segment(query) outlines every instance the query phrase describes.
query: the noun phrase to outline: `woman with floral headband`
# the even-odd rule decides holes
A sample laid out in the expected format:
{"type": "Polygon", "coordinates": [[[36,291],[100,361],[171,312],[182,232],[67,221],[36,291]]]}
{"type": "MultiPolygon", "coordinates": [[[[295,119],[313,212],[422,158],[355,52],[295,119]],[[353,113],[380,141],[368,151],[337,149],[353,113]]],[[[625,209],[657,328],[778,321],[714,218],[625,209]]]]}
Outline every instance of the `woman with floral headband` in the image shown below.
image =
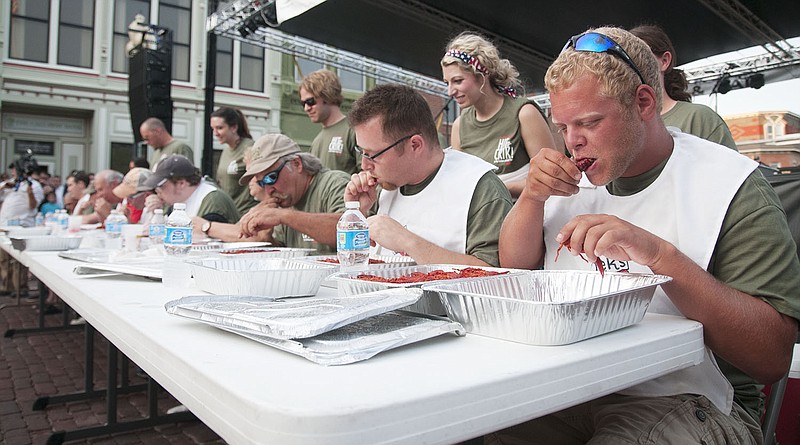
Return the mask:
{"type": "Polygon", "coordinates": [[[555,143],[546,119],[534,102],[525,98],[518,78],[519,74],[509,60],[500,58],[497,48],[485,38],[475,33],[463,32],[448,43],[445,54],[440,62],[445,82],[448,86],[448,95],[454,98],[463,111],[452,127],[451,146],[479,157],[497,166],[496,172],[506,185],[514,198],[518,197],[524,187],[530,160],[542,147],[555,148],[555,143]]]}

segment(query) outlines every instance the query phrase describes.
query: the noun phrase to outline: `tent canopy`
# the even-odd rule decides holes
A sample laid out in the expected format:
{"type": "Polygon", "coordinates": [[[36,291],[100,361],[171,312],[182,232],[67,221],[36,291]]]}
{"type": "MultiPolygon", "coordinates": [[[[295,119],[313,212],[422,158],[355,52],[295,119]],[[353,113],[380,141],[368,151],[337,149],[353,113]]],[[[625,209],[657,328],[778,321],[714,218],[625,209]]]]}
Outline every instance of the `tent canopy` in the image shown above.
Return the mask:
{"type": "Polygon", "coordinates": [[[280,30],[437,78],[441,77],[439,62],[449,39],[465,30],[478,31],[492,39],[499,46],[502,56],[511,60],[519,70],[529,93],[542,92],[543,77],[548,65],[560,51],[568,38],[589,28],[608,24],[629,28],[645,23],[658,24],[666,31],[675,45],[679,64],[758,45],[765,45],[775,52],[776,47],[769,44],[800,35],[800,2],[793,0],[673,0],[669,2],[617,0],[596,1],[574,0],[568,3],[521,0],[506,0],[501,2],[440,0],[328,0],[304,13],[280,24],[280,30]]]}

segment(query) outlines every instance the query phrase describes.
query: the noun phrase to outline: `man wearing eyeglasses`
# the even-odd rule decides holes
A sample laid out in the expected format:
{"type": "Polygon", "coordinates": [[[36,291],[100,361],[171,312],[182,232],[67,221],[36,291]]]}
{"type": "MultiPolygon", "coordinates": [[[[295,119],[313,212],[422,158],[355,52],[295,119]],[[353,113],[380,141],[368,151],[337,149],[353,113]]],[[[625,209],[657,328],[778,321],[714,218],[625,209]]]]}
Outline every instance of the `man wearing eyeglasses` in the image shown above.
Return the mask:
{"type": "Polygon", "coordinates": [[[800,313],[797,291],[800,286],[800,265],[780,203],[753,161],[718,144],[666,128],[661,119],[661,89],[658,63],[644,42],[620,28],[598,28],[572,38],[544,76],[552,106],[552,120],[563,135],[572,160],[556,150],[542,149],[533,159],[524,191],[503,224],[500,240],[500,258],[503,267],[559,269],[588,269],[598,257],[609,272],[655,273],[673,278],[656,291],[648,311],[683,316],[703,323],[706,357],[701,364],[671,373],[581,405],[492,434],[485,443],[644,443],[673,444],[696,443],[761,443],[759,413],[762,403],[761,385],[779,380],[789,367],[800,313]],[[555,256],[560,245],[565,245],[572,255],[555,256]]]}
{"type": "MultiPolygon", "coordinates": [[[[155,171],[145,182],[144,187],[154,189],[157,193],[146,198],[146,209],[150,211],[160,208],[169,207],[176,203],[186,203],[186,213],[191,217],[198,216],[209,222],[214,221],[228,223],[237,222],[239,214],[235,204],[229,195],[211,183],[203,180],[199,171],[188,158],[182,155],[172,155],[160,161],[155,171]]],[[[205,227],[194,224],[192,229],[197,232],[203,231],[205,227]]],[[[165,209],[167,215],[170,209],[165,209]]]]}
{"type": "Polygon", "coordinates": [[[268,134],[258,139],[251,150],[252,158],[246,172],[240,179],[240,184],[257,183],[275,201],[277,207],[260,205],[255,207],[242,217],[240,224],[242,235],[246,237],[254,236],[260,231],[273,228],[271,241],[279,246],[302,248],[314,248],[320,253],[334,253],[336,244],[336,225],[345,208],[343,197],[349,177],[342,171],[326,169],[314,155],[300,151],[299,145],[283,134],[268,134]]]}
{"type": "Polygon", "coordinates": [[[364,215],[378,202],[377,214],[368,218],[370,238],[376,244],[375,253],[385,254],[394,252],[409,255],[419,264],[437,264],[498,265],[497,242],[499,227],[511,207],[511,196],[502,181],[494,174],[492,165],[472,155],[449,149],[444,151],[440,146],[436,129],[429,106],[422,96],[410,87],[399,85],[379,85],[354,102],[349,118],[357,136],[357,149],[362,155],[362,172],[352,175],[345,194],[345,201],[359,201],[364,215]]]}
{"type": "Polygon", "coordinates": [[[303,79],[299,87],[299,93],[301,105],[312,122],[322,124],[322,129],[314,139],[311,145],[310,153],[319,158],[324,167],[334,170],[340,170],[349,174],[357,172],[359,167],[357,155],[354,150],[355,142],[355,135],[340,108],[343,101],[342,88],[338,77],[334,72],[323,69],[311,73],[303,79]]]}

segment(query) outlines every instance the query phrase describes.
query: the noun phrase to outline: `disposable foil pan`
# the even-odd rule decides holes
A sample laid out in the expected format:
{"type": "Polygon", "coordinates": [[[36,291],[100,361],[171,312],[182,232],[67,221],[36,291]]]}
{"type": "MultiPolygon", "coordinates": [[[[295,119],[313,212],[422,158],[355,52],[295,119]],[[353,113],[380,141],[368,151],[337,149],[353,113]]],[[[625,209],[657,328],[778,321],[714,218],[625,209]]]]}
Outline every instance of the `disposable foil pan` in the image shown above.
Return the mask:
{"type": "Polygon", "coordinates": [[[463,280],[447,283],[423,285],[423,291],[440,295],[450,318],[461,323],[470,333],[535,345],[560,345],[572,343],[619,329],[639,322],[645,313],[657,286],[670,281],[670,277],[648,274],[608,273],[603,277],[598,272],[570,271],[530,271],[500,276],[463,280]]]}
{"type": "Polygon", "coordinates": [[[7,226],[3,228],[9,237],[16,237],[45,236],[51,234],[52,228],[50,227],[31,227],[11,226],[7,226]]]}
{"type": "Polygon", "coordinates": [[[281,247],[263,246],[261,247],[235,248],[224,248],[219,251],[218,255],[223,258],[244,258],[249,259],[272,258],[289,258],[304,257],[316,250],[311,248],[293,248],[281,247]]]}
{"type": "Polygon", "coordinates": [[[168,302],[164,309],[171,314],[204,322],[219,327],[224,327],[280,339],[292,339],[312,337],[360,320],[406,306],[418,300],[422,293],[421,289],[392,289],[349,297],[327,298],[309,297],[280,299],[251,296],[191,296],[168,302]]]}
{"type": "MultiPolygon", "coordinates": [[[[428,273],[438,270],[449,272],[463,269],[468,267],[472,267],[490,271],[507,273],[513,269],[456,265],[451,265],[433,264],[402,267],[394,267],[364,271],[339,272],[330,277],[338,282],[338,295],[354,295],[383,289],[420,287],[424,284],[434,282],[400,284],[375,282],[358,279],[359,274],[366,273],[389,279],[396,278],[417,272],[428,273]]],[[[445,315],[446,311],[437,293],[423,292],[423,296],[416,304],[403,309],[409,311],[435,315],[445,315]]],[[[449,281],[453,280],[443,280],[437,282],[449,281]]]]}
{"type": "Polygon", "coordinates": [[[124,259],[112,262],[98,263],[89,262],[88,264],[76,266],[72,272],[77,275],[102,275],[117,274],[139,276],[154,279],[161,279],[163,275],[163,269],[164,257],[149,257],[147,258],[136,258],[124,259]]]}
{"type": "Polygon", "coordinates": [[[320,335],[304,339],[278,339],[258,334],[221,327],[221,328],[269,346],[301,356],[313,362],[324,365],[344,365],[368,359],[381,352],[441,335],[445,334],[464,335],[464,328],[458,323],[442,318],[401,311],[394,311],[358,321],[320,335]]]}
{"type": "Polygon", "coordinates": [[[316,294],[322,281],[333,271],[334,267],[295,260],[276,258],[254,259],[232,259],[215,257],[198,260],[188,260],[197,287],[209,293],[220,295],[246,295],[280,297],[291,296],[307,296],[316,294]]]}
{"type": "Polygon", "coordinates": [[[26,250],[31,251],[60,251],[74,249],[80,245],[82,237],[74,236],[12,236],[8,238],[10,239],[13,247],[17,250],[22,251],[26,250]]]}
{"type": "MultiPolygon", "coordinates": [[[[366,267],[370,270],[417,265],[411,257],[403,255],[370,255],[370,260],[377,260],[382,261],[384,263],[370,264],[366,267]]],[[[309,256],[302,259],[305,261],[309,261],[321,264],[328,264],[336,267],[334,273],[341,271],[341,266],[337,263],[332,263],[325,260],[338,260],[337,255],[321,255],[317,256],[309,256]]],[[[334,288],[338,288],[338,282],[331,277],[329,277],[322,282],[321,286],[334,288]]]]}

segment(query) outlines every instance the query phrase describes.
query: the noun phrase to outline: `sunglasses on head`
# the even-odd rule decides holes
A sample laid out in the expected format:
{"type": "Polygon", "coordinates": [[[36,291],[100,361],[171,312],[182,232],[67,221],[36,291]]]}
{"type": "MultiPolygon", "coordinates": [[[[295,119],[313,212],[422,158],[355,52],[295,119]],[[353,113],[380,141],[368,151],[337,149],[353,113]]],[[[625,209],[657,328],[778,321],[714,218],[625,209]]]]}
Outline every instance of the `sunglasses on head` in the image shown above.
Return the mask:
{"type": "Polygon", "coordinates": [[[623,48],[608,36],[594,32],[588,32],[583,34],[572,36],[566,43],[561,53],[571,47],[576,51],[600,53],[609,53],[619,58],[635,71],[643,84],[646,84],[642,74],[631,58],[623,48]]]}
{"type": "Polygon", "coordinates": [[[274,185],[277,181],[280,173],[282,169],[288,161],[283,161],[278,168],[268,173],[260,180],[257,183],[262,187],[274,185]]]}
{"type": "Polygon", "coordinates": [[[314,97],[310,97],[310,98],[303,100],[301,100],[301,104],[304,108],[306,106],[313,107],[317,103],[316,99],[314,97]]]}

